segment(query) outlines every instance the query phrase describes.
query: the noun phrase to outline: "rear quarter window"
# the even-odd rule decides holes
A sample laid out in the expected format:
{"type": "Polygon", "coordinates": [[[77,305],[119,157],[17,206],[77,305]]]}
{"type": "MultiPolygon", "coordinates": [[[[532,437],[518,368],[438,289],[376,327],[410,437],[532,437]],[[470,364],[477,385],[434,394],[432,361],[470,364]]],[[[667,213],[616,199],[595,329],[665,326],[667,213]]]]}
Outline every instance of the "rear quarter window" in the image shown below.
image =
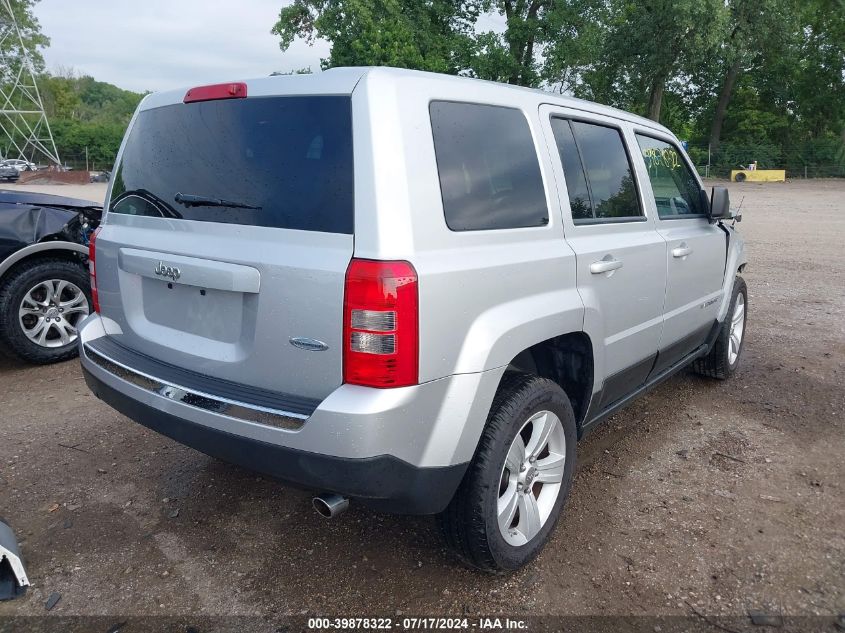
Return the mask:
{"type": "Polygon", "coordinates": [[[548,212],[544,188],[535,147],[526,118],[519,109],[476,104],[437,101],[430,103],[430,116],[446,225],[453,231],[501,229],[541,226],[548,224],[548,212]]]}
{"type": "Polygon", "coordinates": [[[109,213],[350,234],[353,230],[354,216],[351,99],[343,96],[294,96],[286,97],[259,97],[176,104],[140,112],[129,136],[113,183],[109,213]],[[184,196],[196,196],[239,204],[231,205],[184,204],[184,196]]]}

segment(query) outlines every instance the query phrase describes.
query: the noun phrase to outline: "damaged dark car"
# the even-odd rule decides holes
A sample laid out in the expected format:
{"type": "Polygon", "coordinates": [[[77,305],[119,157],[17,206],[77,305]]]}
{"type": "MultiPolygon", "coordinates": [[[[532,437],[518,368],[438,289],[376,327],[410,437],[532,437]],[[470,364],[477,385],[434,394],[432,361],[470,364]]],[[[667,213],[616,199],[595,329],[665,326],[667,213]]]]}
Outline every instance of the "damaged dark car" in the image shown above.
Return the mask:
{"type": "Polygon", "coordinates": [[[90,283],[87,268],[88,246],[90,235],[100,222],[102,207],[89,201],[47,194],[0,190],[0,351],[28,362],[43,364],[65,360],[77,355],[77,325],[89,314],[92,305],[90,283]]]}

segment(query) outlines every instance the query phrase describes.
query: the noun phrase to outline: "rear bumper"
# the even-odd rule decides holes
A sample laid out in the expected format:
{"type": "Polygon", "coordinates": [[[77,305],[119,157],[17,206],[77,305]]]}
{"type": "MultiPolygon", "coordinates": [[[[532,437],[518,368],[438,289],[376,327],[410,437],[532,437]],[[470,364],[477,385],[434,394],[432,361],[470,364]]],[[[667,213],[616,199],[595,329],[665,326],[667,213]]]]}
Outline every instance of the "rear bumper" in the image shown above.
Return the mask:
{"type": "Polygon", "coordinates": [[[410,387],[382,390],[343,384],[292,425],[279,424],[279,419],[263,420],[242,407],[228,408],[220,400],[244,402],[238,393],[199,374],[188,376],[158,374],[155,366],[129,354],[119,357],[102,344],[102,336],[120,340],[118,325],[94,313],[80,325],[80,360],[89,386],[98,397],[128,417],[156,431],[203,452],[305,488],[339,493],[365,502],[375,509],[397,513],[428,514],[442,511],[451,499],[474,453],[504,368],[473,374],[456,375],[410,387]],[[138,381],[118,370],[116,364],[156,380],[138,381]],[[104,355],[114,363],[102,363],[104,355]],[[183,395],[192,391],[197,397],[183,395]]]}
{"type": "Polygon", "coordinates": [[[379,511],[409,514],[432,514],[442,511],[450,501],[467,467],[467,463],[444,467],[418,468],[390,455],[356,459],[331,456],[288,448],[198,424],[142,403],[113,388],[95,376],[83,366],[83,373],[87,384],[96,396],[127,417],[153,430],[204,453],[304,488],[336,492],[354,498],[379,511]]]}

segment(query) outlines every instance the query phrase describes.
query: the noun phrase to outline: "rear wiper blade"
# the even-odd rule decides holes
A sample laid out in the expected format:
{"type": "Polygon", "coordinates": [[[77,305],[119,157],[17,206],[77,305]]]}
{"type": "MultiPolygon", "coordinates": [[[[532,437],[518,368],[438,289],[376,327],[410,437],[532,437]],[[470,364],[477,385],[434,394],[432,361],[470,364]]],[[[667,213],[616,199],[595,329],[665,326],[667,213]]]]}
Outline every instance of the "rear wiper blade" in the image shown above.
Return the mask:
{"type": "Polygon", "coordinates": [[[176,193],[174,200],[178,203],[188,207],[202,206],[213,207],[223,207],[252,209],[257,210],[263,207],[246,204],[239,202],[216,198],[188,194],[176,193]]]}

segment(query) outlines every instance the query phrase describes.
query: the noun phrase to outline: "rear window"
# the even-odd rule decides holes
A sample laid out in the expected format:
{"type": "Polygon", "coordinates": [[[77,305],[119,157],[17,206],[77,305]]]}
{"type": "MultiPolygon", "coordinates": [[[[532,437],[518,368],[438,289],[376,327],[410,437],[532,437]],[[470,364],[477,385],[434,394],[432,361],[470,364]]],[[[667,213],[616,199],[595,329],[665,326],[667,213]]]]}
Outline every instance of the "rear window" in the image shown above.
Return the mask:
{"type": "Polygon", "coordinates": [[[548,224],[548,213],[544,188],[534,144],[526,118],[519,110],[504,107],[450,102],[431,102],[430,115],[445,218],[448,227],[454,231],[497,229],[540,226],[548,224]]]}
{"type": "Polygon", "coordinates": [[[349,234],[353,233],[354,209],[351,98],[334,96],[292,96],[220,100],[167,106],[140,112],[130,134],[114,179],[109,212],[136,215],[349,234]]]}

